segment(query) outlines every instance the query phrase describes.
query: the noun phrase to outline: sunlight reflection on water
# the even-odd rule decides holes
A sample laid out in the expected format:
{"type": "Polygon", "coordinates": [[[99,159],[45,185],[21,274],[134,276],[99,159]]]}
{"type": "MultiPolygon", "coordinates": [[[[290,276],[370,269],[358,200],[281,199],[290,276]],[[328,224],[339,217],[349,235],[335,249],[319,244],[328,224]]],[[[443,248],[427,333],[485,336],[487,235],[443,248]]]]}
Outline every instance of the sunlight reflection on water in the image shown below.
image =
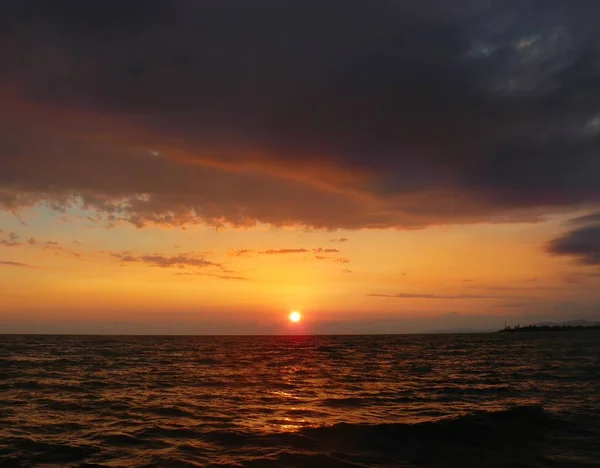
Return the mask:
{"type": "Polygon", "coordinates": [[[469,415],[475,411],[505,411],[510,408],[537,405],[550,412],[589,419],[598,409],[600,390],[600,334],[561,334],[509,338],[493,334],[453,336],[289,337],[19,337],[14,347],[11,339],[0,337],[1,388],[0,411],[0,456],[28,457],[61,446],[60,460],[119,460],[125,465],[138,457],[156,457],[158,449],[180,450],[185,441],[196,463],[204,464],[222,450],[238,450],[241,458],[263,454],[266,445],[306,444],[307,431],[346,422],[346,430],[356,431],[360,424],[379,425],[426,422],[469,415]],[[285,439],[270,441],[274,434],[288,434],[285,439]],[[252,445],[258,436],[267,438],[259,443],[260,450],[252,445]]]}

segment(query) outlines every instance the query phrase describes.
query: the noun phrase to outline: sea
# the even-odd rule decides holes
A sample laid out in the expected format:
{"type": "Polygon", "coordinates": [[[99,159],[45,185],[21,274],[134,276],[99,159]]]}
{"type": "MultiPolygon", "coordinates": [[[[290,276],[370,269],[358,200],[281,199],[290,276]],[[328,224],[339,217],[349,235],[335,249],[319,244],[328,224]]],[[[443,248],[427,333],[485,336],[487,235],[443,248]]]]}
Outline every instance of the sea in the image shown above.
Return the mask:
{"type": "Polygon", "coordinates": [[[426,467],[600,467],[600,331],[436,335],[318,336],[0,336],[0,467],[426,467]]]}

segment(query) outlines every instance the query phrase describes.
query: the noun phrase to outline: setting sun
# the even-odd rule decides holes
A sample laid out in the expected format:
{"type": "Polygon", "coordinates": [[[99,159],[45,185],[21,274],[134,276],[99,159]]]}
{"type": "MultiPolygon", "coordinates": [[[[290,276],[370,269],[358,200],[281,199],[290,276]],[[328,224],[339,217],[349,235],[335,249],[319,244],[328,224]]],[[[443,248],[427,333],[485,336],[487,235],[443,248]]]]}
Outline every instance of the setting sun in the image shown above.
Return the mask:
{"type": "Polygon", "coordinates": [[[289,317],[290,321],[296,323],[300,321],[301,320],[301,316],[300,312],[296,311],[292,311],[289,315],[289,317]]]}

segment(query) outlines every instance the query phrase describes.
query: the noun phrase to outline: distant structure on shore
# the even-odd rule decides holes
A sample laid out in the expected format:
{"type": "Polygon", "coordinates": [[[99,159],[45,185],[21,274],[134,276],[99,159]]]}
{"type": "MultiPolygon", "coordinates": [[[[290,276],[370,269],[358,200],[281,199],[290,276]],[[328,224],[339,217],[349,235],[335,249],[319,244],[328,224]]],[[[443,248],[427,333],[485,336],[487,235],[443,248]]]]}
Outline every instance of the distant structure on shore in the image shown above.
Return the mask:
{"type": "Polygon", "coordinates": [[[515,327],[507,326],[502,330],[498,331],[502,333],[509,332],[507,333],[522,332],[535,332],[558,331],[571,331],[594,330],[600,330],[600,324],[594,323],[590,324],[534,324],[521,327],[519,323],[515,327]]]}

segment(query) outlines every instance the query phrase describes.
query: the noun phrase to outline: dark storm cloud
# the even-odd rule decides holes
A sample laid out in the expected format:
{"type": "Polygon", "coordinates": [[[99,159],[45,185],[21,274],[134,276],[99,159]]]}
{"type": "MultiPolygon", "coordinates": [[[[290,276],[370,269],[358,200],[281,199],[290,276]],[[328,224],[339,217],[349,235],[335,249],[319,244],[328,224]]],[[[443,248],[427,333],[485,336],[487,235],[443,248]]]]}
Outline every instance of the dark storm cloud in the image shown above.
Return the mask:
{"type": "Polygon", "coordinates": [[[574,218],[569,221],[570,224],[577,225],[579,225],[600,224],[600,212],[596,213],[594,213],[574,218]]]}
{"type": "Polygon", "coordinates": [[[73,202],[102,213],[102,222],[125,220],[141,227],[151,223],[176,225],[199,221],[215,224],[251,225],[256,222],[324,228],[398,227],[417,228],[432,224],[539,219],[544,213],[584,203],[600,202],[600,45],[597,27],[600,12],[595,2],[482,0],[401,2],[333,1],[149,1],[1,0],[0,35],[1,98],[12,101],[0,109],[0,207],[12,211],[41,201],[58,210],[73,202]]]}
{"type": "Polygon", "coordinates": [[[548,245],[548,251],[553,254],[570,256],[575,258],[579,262],[585,265],[600,265],[600,220],[597,213],[574,219],[571,223],[578,224],[584,224],[584,226],[574,229],[551,241],[548,245]]]}

